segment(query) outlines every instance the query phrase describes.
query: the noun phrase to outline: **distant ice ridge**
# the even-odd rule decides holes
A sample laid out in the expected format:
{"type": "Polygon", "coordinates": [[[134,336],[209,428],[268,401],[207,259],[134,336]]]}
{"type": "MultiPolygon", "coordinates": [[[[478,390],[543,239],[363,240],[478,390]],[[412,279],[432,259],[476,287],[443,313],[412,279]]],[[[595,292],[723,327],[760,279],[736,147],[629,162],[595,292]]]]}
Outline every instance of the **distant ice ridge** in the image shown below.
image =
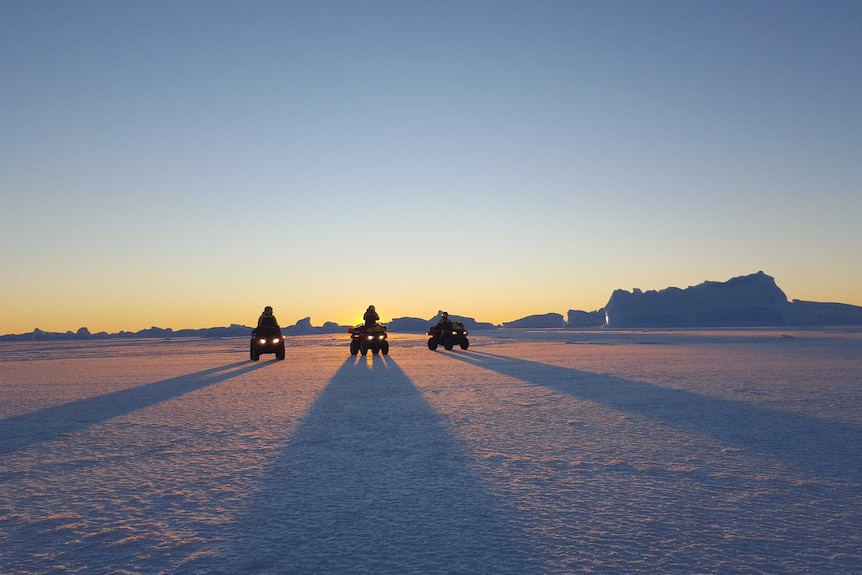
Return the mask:
{"type": "MultiPolygon", "coordinates": [[[[827,325],[862,325],[862,307],[839,303],[824,303],[796,300],[790,301],[771,276],[759,271],[750,275],[734,277],[724,282],[710,281],[686,288],[669,287],[662,290],[615,290],[604,307],[594,311],[569,310],[565,319],[558,313],[537,314],[497,325],[466,316],[449,315],[455,321],[461,321],[468,330],[584,328],[595,327],[745,327],[827,325]]],[[[249,335],[252,328],[244,325],[233,324],[228,327],[174,330],[167,328],[154,327],[136,332],[92,333],[85,327],[63,333],[46,332],[37,328],[31,333],[15,335],[0,335],[0,340],[45,340],[106,339],[116,337],[161,338],[188,337],[237,337],[249,335]]],[[[313,326],[309,316],[284,329],[287,336],[343,333],[350,327],[327,321],[320,327],[313,326]]],[[[391,332],[421,333],[437,322],[443,311],[430,318],[402,317],[393,319],[387,324],[391,332]]]]}
{"type": "Polygon", "coordinates": [[[604,309],[604,324],[609,327],[707,327],[852,324],[862,323],[862,307],[843,304],[796,301],[789,302],[786,295],[777,285],[773,277],[759,271],[754,274],[736,277],[724,282],[709,281],[684,289],[670,287],[659,291],[615,290],[604,309]]]}

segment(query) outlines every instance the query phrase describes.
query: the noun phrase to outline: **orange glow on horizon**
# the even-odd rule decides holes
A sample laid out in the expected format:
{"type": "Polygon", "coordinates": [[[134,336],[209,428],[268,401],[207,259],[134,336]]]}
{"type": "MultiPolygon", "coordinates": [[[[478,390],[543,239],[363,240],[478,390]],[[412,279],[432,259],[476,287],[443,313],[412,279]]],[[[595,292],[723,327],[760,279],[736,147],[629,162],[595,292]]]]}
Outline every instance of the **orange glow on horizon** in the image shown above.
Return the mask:
{"type": "MultiPolygon", "coordinates": [[[[362,315],[370,303],[374,303],[384,325],[396,318],[408,317],[429,320],[440,310],[444,309],[454,316],[468,317],[480,322],[498,325],[533,315],[556,313],[565,317],[570,309],[591,312],[603,308],[613,290],[596,284],[589,293],[582,288],[576,295],[565,289],[543,287],[544,292],[533,293],[520,289],[512,293],[500,290],[461,292],[449,296],[429,293],[420,285],[414,291],[397,284],[396,289],[389,287],[371,299],[365,295],[345,294],[343,281],[322,283],[318,290],[291,291],[280,284],[279,290],[262,294],[250,293],[244,282],[239,289],[182,292],[177,288],[169,293],[143,290],[63,291],[49,293],[44,290],[5,294],[14,297],[0,298],[0,335],[30,333],[36,329],[57,333],[74,332],[85,326],[91,333],[135,332],[154,327],[174,330],[225,327],[234,324],[254,327],[264,305],[272,305],[279,324],[286,328],[309,316],[313,327],[319,327],[328,321],[343,326],[354,326],[362,323],[362,315]]],[[[778,274],[771,274],[789,299],[862,305],[862,295],[857,287],[843,288],[839,285],[814,286],[807,277],[784,277],[778,274]]],[[[641,282],[616,288],[628,291],[636,287],[645,291],[670,287],[686,288],[697,281],[669,282],[667,286],[658,284],[659,280],[652,278],[654,286],[641,282]]],[[[710,281],[726,281],[729,277],[711,276],[710,281]]],[[[612,279],[614,284],[623,283],[617,279],[612,279]]]]}

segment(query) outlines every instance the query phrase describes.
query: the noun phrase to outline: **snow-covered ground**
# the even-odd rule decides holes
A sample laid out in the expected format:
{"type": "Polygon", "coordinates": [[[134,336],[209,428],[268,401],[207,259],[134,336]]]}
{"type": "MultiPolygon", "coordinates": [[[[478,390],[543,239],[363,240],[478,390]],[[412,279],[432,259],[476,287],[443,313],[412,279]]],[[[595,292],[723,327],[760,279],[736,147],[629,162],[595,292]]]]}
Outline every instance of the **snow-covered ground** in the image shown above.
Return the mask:
{"type": "Polygon", "coordinates": [[[423,336],[392,334],[390,356],[349,357],[347,335],[292,338],[283,363],[270,355],[250,363],[245,339],[0,344],[0,573],[451,574],[602,573],[694,574],[698,573],[857,574],[862,571],[862,341],[861,331],[591,331],[492,332],[473,336],[469,351],[428,351],[423,336]]]}

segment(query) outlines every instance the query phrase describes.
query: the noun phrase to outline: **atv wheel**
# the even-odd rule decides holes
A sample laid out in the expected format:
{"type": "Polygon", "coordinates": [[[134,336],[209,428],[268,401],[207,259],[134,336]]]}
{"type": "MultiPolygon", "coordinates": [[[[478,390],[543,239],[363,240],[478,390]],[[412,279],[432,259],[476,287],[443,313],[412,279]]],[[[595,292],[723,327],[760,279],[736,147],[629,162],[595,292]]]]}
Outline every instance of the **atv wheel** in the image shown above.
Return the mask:
{"type": "Polygon", "coordinates": [[[368,347],[364,345],[361,345],[360,350],[361,355],[366,356],[368,351],[368,347]]]}
{"type": "Polygon", "coordinates": [[[251,344],[250,347],[250,360],[253,361],[257,361],[258,358],[255,357],[254,348],[253,344],[251,344]]]}
{"type": "Polygon", "coordinates": [[[358,354],[359,350],[359,344],[355,341],[351,341],[350,346],[350,354],[354,356],[358,354]]]}
{"type": "Polygon", "coordinates": [[[444,344],[444,348],[448,351],[451,351],[453,348],[454,347],[452,343],[448,342],[444,344]]]}
{"type": "Polygon", "coordinates": [[[285,349],[286,348],[282,347],[277,350],[275,355],[277,360],[284,360],[285,358],[285,349]]]}
{"type": "Polygon", "coordinates": [[[389,345],[388,341],[382,341],[380,350],[383,355],[387,355],[389,351],[389,345]]]}
{"type": "Polygon", "coordinates": [[[436,339],[432,337],[433,338],[429,338],[428,343],[428,348],[433,351],[437,349],[438,345],[436,339]]]}
{"type": "Polygon", "coordinates": [[[460,346],[462,350],[467,350],[469,346],[469,340],[466,338],[465,338],[460,342],[460,346]]]}

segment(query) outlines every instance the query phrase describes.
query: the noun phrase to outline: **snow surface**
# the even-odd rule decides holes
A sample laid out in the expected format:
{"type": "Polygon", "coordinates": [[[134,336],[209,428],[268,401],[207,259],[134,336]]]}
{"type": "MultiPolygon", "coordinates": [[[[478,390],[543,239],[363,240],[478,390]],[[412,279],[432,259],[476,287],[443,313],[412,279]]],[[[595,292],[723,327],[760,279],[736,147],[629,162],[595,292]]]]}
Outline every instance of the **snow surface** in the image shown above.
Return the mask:
{"type": "Polygon", "coordinates": [[[428,351],[424,336],[392,334],[390,356],[350,357],[346,335],[290,338],[285,362],[268,355],[250,363],[245,339],[0,343],[0,573],[228,573],[520,574],[529,573],[681,573],[857,574],[862,568],[862,331],[551,331],[473,335],[469,351],[428,351]]]}

